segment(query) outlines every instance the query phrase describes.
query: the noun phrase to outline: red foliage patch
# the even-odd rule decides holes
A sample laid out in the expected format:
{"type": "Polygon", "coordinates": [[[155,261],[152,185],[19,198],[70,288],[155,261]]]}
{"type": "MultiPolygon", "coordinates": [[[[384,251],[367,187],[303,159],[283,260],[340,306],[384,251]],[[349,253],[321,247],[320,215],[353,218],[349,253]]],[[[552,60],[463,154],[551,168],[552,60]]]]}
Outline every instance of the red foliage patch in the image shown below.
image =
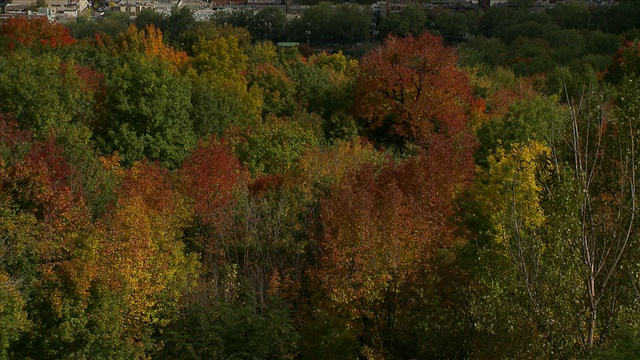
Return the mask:
{"type": "Polygon", "coordinates": [[[355,115],[363,117],[369,121],[371,129],[383,128],[388,130],[391,136],[399,136],[422,146],[427,145],[433,135],[438,133],[453,137],[466,130],[471,105],[474,101],[468,77],[455,67],[457,58],[453,49],[444,46],[440,38],[426,32],[417,37],[398,38],[391,36],[386,40],[384,45],[368,55],[361,61],[361,70],[357,88],[358,103],[355,109],[355,115]]]}
{"type": "Polygon", "coordinates": [[[40,46],[44,47],[57,48],[71,45],[77,41],[71,35],[69,29],[58,23],[52,23],[43,17],[38,17],[31,19],[17,17],[13,17],[4,22],[0,28],[0,35],[4,37],[7,41],[5,45],[7,49],[15,49],[18,45],[28,47],[40,46]]]}
{"type": "Polygon", "coordinates": [[[231,205],[234,190],[246,183],[247,175],[241,165],[225,142],[212,138],[205,142],[201,141],[198,147],[185,160],[181,169],[181,173],[184,180],[185,193],[195,201],[195,214],[206,224],[212,225],[216,223],[216,219],[231,205]]]}
{"type": "Polygon", "coordinates": [[[604,79],[610,82],[619,82],[625,76],[637,76],[640,72],[640,40],[626,41],[618,50],[615,54],[610,64],[600,76],[604,79]]]}

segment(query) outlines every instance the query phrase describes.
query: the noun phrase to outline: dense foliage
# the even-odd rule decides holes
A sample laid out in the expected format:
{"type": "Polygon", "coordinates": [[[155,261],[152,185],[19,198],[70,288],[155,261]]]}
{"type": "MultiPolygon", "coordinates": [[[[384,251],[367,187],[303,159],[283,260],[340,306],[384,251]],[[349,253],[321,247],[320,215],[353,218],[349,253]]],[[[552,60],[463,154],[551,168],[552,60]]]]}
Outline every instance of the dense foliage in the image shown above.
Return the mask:
{"type": "Polygon", "coordinates": [[[591,8],[577,4],[560,4],[546,12],[531,12],[525,0],[513,5],[459,13],[440,8],[426,9],[411,6],[372,25],[367,14],[349,4],[312,6],[300,20],[288,22],[278,9],[220,15],[211,21],[197,23],[188,11],[176,8],[169,17],[144,11],[133,25],[113,14],[98,22],[82,20],[68,28],[41,20],[11,19],[0,25],[0,359],[358,359],[635,358],[640,348],[640,266],[637,180],[640,175],[640,100],[637,2],[591,8]],[[307,40],[311,45],[366,41],[371,49],[358,58],[341,52],[312,54],[309,47],[278,49],[270,40],[307,40]]]}

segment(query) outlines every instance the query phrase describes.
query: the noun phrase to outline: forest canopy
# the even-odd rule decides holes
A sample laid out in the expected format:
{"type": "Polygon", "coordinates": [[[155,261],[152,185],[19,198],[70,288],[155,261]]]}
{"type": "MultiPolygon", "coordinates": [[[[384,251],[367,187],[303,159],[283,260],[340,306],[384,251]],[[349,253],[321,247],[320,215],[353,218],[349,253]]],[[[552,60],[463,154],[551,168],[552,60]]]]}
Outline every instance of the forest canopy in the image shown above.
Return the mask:
{"type": "Polygon", "coordinates": [[[144,11],[133,23],[115,14],[65,25],[41,19],[9,18],[0,25],[0,359],[358,359],[633,358],[640,350],[640,232],[637,185],[640,174],[640,85],[637,80],[640,63],[638,1],[606,6],[559,4],[546,12],[532,11],[528,2],[463,12],[414,6],[371,24],[368,13],[349,5],[314,4],[299,20],[289,21],[276,9],[218,15],[209,21],[196,21],[188,10],[176,8],[169,16],[144,11]],[[300,48],[276,47],[279,40],[299,41],[300,48]]]}

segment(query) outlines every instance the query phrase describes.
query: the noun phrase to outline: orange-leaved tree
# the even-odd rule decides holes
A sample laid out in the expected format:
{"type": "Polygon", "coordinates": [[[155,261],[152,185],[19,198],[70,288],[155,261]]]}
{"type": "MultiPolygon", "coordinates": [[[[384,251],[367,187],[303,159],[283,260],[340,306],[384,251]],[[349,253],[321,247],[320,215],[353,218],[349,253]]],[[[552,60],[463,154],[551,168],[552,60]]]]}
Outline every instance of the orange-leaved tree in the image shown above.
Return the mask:
{"type": "Polygon", "coordinates": [[[195,214],[203,225],[210,226],[216,226],[225,216],[230,215],[234,191],[246,185],[249,179],[248,174],[233,153],[229,145],[223,140],[219,140],[212,136],[207,141],[201,140],[199,144],[183,162],[181,171],[184,193],[193,200],[195,214]]]}
{"type": "MultiPolygon", "coordinates": [[[[6,275],[13,279],[20,279],[18,288],[28,301],[24,307],[33,326],[17,342],[12,352],[19,358],[37,357],[44,353],[56,356],[63,353],[68,356],[93,357],[104,348],[97,344],[89,345],[91,337],[95,335],[95,327],[102,327],[101,331],[104,335],[107,326],[99,308],[104,304],[103,299],[93,298],[94,288],[99,275],[98,257],[101,237],[91,223],[91,213],[86,205],[79,171],[67,159],[63,150],[56,145],[53,138],[38,140],[29,132],[19,130],[16,122],[6,117],[0,117],[0,214],[0,235],[2,242],[0,257],[5,257],[0,263],[0,277],[6,275]]],[[[11,290],[13,282],[6,282],[7,287],[11,290]]]]}
{"type": "Polygon", "coordinates": [[[454,200],[470,181],[473,171],[473,163],[468,156],[453,156],[456,152],[450,147],[439,144],[437,151],[428,156],[423,153],[399,164],[392,163],[379,167],[366,165],[349,176],[330,197],[321,202],[320,218],[322,226],[317,239],[321,255],[316,277],[333,304],[349,314],[352,329],[357,329],[364,345],[378,354],[393,353],[396,344],[401,314],[405,306],[423,301],[419,297],[413,297],[415,287],[425,286],[425,275],[433,270],[432,261],[436,253],[454,245],[457,239],[450,221],[455,211],[454,200]]]}
{"type": "Polygon", "coordinates": [[[150,24],[140,31],[134,25],[130,25],[126,31],[122,33],[114,40],[104,35],[96,34],[94,41],[95,47],[106,49],[110,52],[112,56],[118,57],[127,54],[138,53],[148,59],[157,59],[169,63],[173,69],[185,72],[187,68],[186,64],[188,57],[184,51],[178,51],[164,43],[162,31],[150,24]]]}
{"type": "Polygon", "coordinates": [[[457,58],[453,49],[444,46],[440,38],[426,32],[416,37],[399,38],[392,36],[386,39],[383,45],[362,59],[356,91],[358,100],[354,110],[354,115],[364,119],[372,136],[381,142],[402,145],[408,142],[421,146],[428,146],[433,134],[444,134],[452,138],[465,131],[473,98],[469,80],[465,73],[456,68],[457,58]]]}
{"type": "Polygon", "coordinates": [[[107,280],[111,291],[117,291],[124,301],[126,310],[124,321],[123,336],[136,341],[148,340],[149,331],[166,325],[175,313],[182,294],[186,291],[194,279],[197,265],[195,259],[185,254],[182,233],[191,215],[185,199],[175,190],[168,170],[151,163],[135,163],[132,168],[124,171],[121,188],[117,191],[118,199],[117,204],[105,217],[104,226],[107,242],[103,251],[103,275],[107,280]]]}
{"type": "MultiPolygon", "coordinates": [[[[204,269],[201,285],[193,290],[192,295],[187,301],[201,302],[203,296],[216,296],[225,285],[221,283],[219,275],[222,272],[219,267],[233,266],[226,258],[229,242],[235,232],[234,221],[236,214],[236,196],[246,190],[246,186],[250,176],[235,156],[227,142],[212,136],[207,139],[201,140],[198,145],[184,161],[180,170],[180,190],[190,201],[195,217],[194,226],[190,234],[195,241],[194,245],[201,253],[204,269]],[[215,279],[216,286],[211,286],[211,279],[215,279]]],[[[210,311],[205,306],[202,311],[210,311]]]]}
{"type": "Polygon", "coordinates": [[[76,39],[72,37],[68,28],[58,23],[52,23],[45,17],[38,17],[30,19],[19,17],[11,17],[4,22],[0,28],[0,35],[5,41],[5,49],[14,49],[19,46],[51,48],[54,49],[70,45],[75,43],[76,39]]]}

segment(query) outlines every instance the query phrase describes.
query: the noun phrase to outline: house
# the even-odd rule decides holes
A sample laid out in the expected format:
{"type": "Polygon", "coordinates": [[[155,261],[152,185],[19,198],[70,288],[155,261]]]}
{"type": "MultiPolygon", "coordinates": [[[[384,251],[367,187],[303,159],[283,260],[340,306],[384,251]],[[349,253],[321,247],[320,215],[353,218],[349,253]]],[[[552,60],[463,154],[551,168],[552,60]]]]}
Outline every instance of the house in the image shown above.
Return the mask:
{"type": "MultiPolygon", "coordinates": [[[[87,0],[47,0],[46,2],[47,6],[45,10],[35,12],[31,15],[36,15],[40,13],[45,16],[50,13],[54,14],[55,18],[60,19],[76,19],[81,12],[89,7],[89,4],[87,0]]],[[[12,0],[11,4],[7,4],[9,11],[13,11],[12,8],[17,10],[20,6],[33,7],[35,4],[35,0],[12,0]]],[[[6,8],[4,12],[8,12],[6,8]]]]}
{"type": "Polygon", "coordinates": [[[131,18],[135,18],[141,11],[148,9],[155,9],[155,3],[140,2],[130,3],[123,1],[119,2],[121,3],[114,4],[109,7],[109,11],[116,12],[124,13],[131,18]]]}

